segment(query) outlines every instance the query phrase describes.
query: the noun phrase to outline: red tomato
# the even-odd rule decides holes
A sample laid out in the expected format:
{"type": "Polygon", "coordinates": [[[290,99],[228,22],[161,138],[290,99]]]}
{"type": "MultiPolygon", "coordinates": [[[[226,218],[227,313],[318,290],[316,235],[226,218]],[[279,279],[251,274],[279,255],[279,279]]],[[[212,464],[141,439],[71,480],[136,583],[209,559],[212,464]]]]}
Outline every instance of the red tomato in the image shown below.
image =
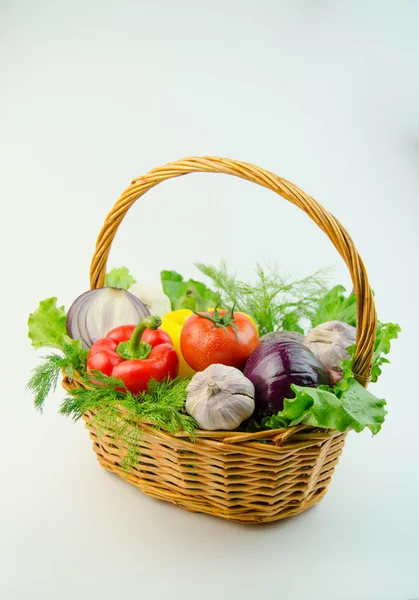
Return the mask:
{"type": "MultiPolygon", "coordinates": [[[[183,327],[180,342],[182,354],[189,366],[196,371],[202,371],[212,364],[221,364],[243,369],[248,358],[253,351],[259,344],[258,334],[254,325],[246,315],[239,313],[234,313],[234,322],[237,332],[237,337],[232,325],[221,326],[202,315],[214,317],[214,311],[206,313],[195,314],[189,317],[183,327]]],[[[220,317],[224,316],[227,311],[218,310],[220,317]]]]}

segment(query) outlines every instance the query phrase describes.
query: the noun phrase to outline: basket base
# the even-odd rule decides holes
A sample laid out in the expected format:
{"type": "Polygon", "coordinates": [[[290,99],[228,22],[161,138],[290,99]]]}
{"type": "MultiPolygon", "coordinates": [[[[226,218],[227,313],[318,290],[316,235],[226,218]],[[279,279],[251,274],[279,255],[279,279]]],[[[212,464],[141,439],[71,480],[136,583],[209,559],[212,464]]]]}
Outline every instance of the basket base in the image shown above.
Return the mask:
{"type": "Polygon", "coordinates": [[[271,516],[261,516],[257,517],[250,515],[240,514],[234,515],[234,513],[229,514],[221,512],[209,505],[205,505],[198,502],[193,506],[190,499],[184,503],[178,499],[174,499],[170,493],[165,493],[162,491],[156,492],[154,487],[144,485],[132,480],[127,474],[116,469],[112,463],[110,463],[99,454],[97,454],[98,463],[101,467],[119,477],[134,486],[146,495],[162,501],[170,502],[192,513],[199,513],[219,517],[235,523],[252,525],[275,522],[304,512],[318,503],[323,499],[327,492],[328,486],[325,487],[313,494],[302,504],[271,516]]]}
{"type": "Polygon", "coordinates": [[[281,445],[251,440],[242,444],[226,443],[222,440],[200,438],[193,442],[146,426],[142,427],[138,451],[138,461],[129,472],[120,467],[126,452],[119,446],[112,433],[102,431],[99,439],[92,414],[84,417],[100,465],[108,471],[114,473],[149,496],[172,503],[190,512],[209,514],[242,524],[256,524],[274,522],[303,512],[322,500],[326,493],[343,448],[347,434],[327,430],[286,431],[281,445]]]}

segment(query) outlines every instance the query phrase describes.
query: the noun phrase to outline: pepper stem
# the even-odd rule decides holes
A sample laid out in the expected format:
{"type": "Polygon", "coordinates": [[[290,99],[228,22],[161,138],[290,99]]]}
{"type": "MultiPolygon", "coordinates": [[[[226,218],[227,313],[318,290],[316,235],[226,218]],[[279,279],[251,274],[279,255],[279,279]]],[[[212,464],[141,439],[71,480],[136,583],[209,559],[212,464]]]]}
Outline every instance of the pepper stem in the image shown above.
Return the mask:
{"type": "Polygon", "coordinates": [[[149,316],[144,319],[137,325],[129,341],[129,350],[134,354],[140,350],[140,345],[142,336],[146,328],[156,330],[161,324],[161,318],[154,316],[149,316]]]}
{"type": "Polygon", "coordinates": [[[150,344],[143,342],[142,339],[143,334],[146,329],[156,330],[161,324],[161,319],[156,316],[148,316],[137,325],[132,334],[130,340],[119,344],[116,350],[121,357],[127,360],[143,359],[148,357],[151,351],[151,348],[150,344]]]}

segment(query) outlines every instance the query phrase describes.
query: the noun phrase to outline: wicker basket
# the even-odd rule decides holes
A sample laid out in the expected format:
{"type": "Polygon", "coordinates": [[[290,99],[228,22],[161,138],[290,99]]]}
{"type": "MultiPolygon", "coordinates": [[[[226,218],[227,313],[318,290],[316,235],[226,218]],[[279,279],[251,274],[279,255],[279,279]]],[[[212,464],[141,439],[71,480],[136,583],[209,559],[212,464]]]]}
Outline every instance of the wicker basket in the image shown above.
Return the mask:
{"type": "MultiPolygon", "coordinates": [[[[257,523],[275,521],[301,512],[323,499],[342,451],[347,433],[301,426],[255,433],[197,431],[196,441],[192,443],[186,435],[174,435],[156,430],[148,423],[141,424],[141,435],[138,444],[138,461],[130,472],[123,471],[121,464],[126,452],[120,445],[113,431],[102,432],[100,437],[92,419],[94,415],[88,411],[84,416],[100,465],[134,485],[148,495],[171,502],[193,512],[206,513],[241,523],[257,523]]],[[[214,157],[203,157],[180,160],[152,170],[147,174],[134,180],[121,196],[107,217],[98,239],[90,273],[92,289],[104,286],[107,260],[111,245],[119,225],[133,203],[150,189],[164,180],[195,172],[222,173],[237,176],[270,189],[299,207],[327,234],[349,269],[357,299],[357,350],[353,367],[358,381],[365,387],[369,380],[376,326],[375,305],[364,266],[349,235],[336,219],[314,200],[291,183],[265,170],[250,164],[214,157]]],[[[82,385],[76,379],[70,382],[64,378],[63,384],[66,389],[82,385]]]]}

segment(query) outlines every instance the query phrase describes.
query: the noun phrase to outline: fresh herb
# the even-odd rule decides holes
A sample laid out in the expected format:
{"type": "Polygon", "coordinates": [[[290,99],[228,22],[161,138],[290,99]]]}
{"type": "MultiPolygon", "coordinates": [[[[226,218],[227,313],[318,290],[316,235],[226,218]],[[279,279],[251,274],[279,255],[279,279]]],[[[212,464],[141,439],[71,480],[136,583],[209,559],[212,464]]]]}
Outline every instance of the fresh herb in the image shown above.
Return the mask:
{"type": "Polygon", "coordinates": [[[122,381],[105,375],[99,371],[94,371],[89,375],[95,379],[95,384],[92,384],[90,378],[86,376],[82,380],[86,387],[70,390],[69,395],[65,399],[60,410],[61,414],[72,417],[77,422],[86,411],[100,411],[105,405],[112,406],[119,406],[127,410],[129,418],[135,417],[152,422],[158,428],[165,429],[172,432],[183,431],[193,434],[194,423],[192,418],[183,414],[186,395],[186,388],[190,380],[189,378],[158,381],[150,380],[147,392],[135,395],[128,391],[122,381]]]}
{"type": "Polygon", "coordinates": [[[131,276],[127,267],[113,268],[106,276],[105,285],[110,287],[121,288],[127,290],[137,281],[131,276]]]}
{"type": "Polygon", "coordinates": [[[60,410],[61,414],[72,417],[74,421],[79,420],[84,413],[90,411],[94,414],[93,421],[99,437],[111,430],[113,435],[126,452],[122,467],[129,470],[136,461],[141,434],[140,424],[145,421],[151,424],[157,429],[165,430],[173,434],[180,432],[186,432],[194,441],[194,432],[197,425],[193,418],[185,414],[186,388],[189,382],[189,378],[182,379],[166,380],[159,382],[155,380],[150,381],[147,391],[139,395],[134,395],[126,389],[122,381],[107,376],[97,371],[92,374],[97,384],[92,385],[88,378],[84,378],[85,387],[71,390],[63,402],[60,410]]]}
{"type": "Polygon", "coordinates": [[[50,393],[55,391],[60,373],[61,369],[66,367],[66,363],[64,358],[56,354],[53,354],[43,358],[43,363],[33,370],[33,374],[26,387],[34,396],[34,404],[37,409],[42,410],[44,402],[50,393]]]}
{"type": "Polygon", "coordinates": [[[161,273],[161,279],[163,290],[170,300],[172,310],[183,309],[189,309],[199,311],[205,311],[215,306],[219,300],[219,295],[214,292],[202,283],[191,279],[184,281],[182,276],[175,271],[163,270],[161,273]]]}
{"type": "Polygon", "coordinates": [[[44,357],[42,364],[35,368],[31,377],[27,385],[27,389],[31,391],[34,396],[34,404],[37,409],[42,410],[45,401],[49,394],[55,391],[59,375],[61,371],[71,380],[74,378],[76,372],[83,374],[87,358],[87,351],[83,349],[80,341],[71,340],[71,343],[63,343],[62,348],[64,356],[54,354],[44,357]]]}
{"type": "Polygon", "coordinates": [[[256,267],[256,281],[252,284],[239,280],[234,273],[230,273],[227,268],[227,264],[223,261],[218,268],[200,263],[196,265],[201,272],[211,279],[215,288],[219,291],[222,304],[229,305],[235,303],[237,311],[243,312],[253,317],[258,324],[260,335],[279,330],[297,331],[303,333],[308,324],[312,323],[320,300],[325,294],[327,289],[326,285],[327,277],[325,273],[320,271],[301,279],[292,280],[282,275],[274,268],[263,269],[259,263],[256,267]]]}
{"type": "Polygon", "coordinates": [[[33,346],[37,349],[44,347],[52,347],[62,351],[63,356],[52,354],[43,358],[42,364],[35,368],[26,388],[33,393],[36,408],[41,410],[47,396],[56,389],[57,382],[61,370],[71,381],[76,371],[83,373],[87,359],[87,353],[79,340],[73,340],[68,336],[66,326],[66,314],[63,306],[57,307],[57,298],[53,297],[41,301],[37,310],[30,315],[28,322],[29,329],[28,334],[33,346]]]}

